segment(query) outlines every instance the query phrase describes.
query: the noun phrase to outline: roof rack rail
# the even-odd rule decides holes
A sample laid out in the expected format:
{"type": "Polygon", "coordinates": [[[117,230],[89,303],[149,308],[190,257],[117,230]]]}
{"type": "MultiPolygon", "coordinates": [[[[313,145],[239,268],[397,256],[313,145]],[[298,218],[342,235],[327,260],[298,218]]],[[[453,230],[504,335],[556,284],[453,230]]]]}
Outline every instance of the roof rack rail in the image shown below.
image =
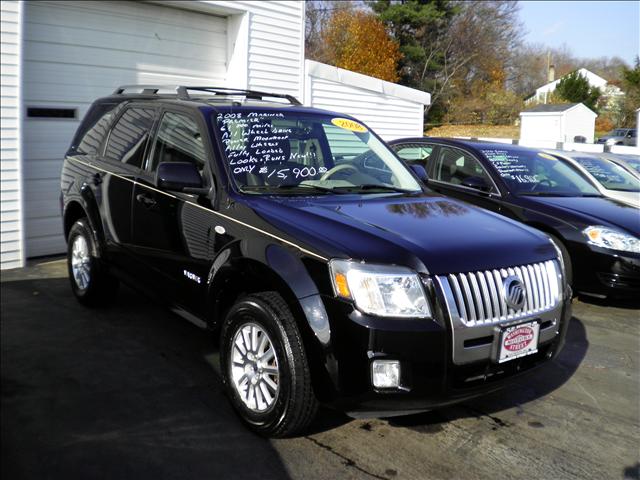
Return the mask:
{"type": "Polygon", "coordinates": [[[260,91],[239,89],[220,87],[198,86],[166,85],[124,85],[115,89],[113,95],[120,95],[125,94],[127,90],[136,90],[139,94],[148,95],[157,95],[160,90],[173,90],[179,99],[188,100],[192,98],[188,92],[191,91],[198,91],[223,96],[243,96],[248,99],[257,100],[262,100],[265,98],[280,98],[288,100],[293,105],[302,105],[300,101],[295,97],[291,95],[264,92],[260,91]]]}

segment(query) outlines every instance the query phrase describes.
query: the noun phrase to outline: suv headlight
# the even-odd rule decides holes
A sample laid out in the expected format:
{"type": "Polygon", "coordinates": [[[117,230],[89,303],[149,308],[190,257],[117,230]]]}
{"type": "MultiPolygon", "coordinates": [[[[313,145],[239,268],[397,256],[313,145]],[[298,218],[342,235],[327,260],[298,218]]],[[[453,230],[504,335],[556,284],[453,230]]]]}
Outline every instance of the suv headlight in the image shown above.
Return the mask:
{"type": "Polygon", "coordinates": [[[612,228],[601,226],[590,226],[583,230],[588,239],[588,243],[596,246],[613,250],[636,253],[640,253],[640,239],[634,236],[617,230],[612,228]]]}
{"type": "Polygon", "coordinates": [[[373,265],[335,259],[330,261],[330,269],[334,291],[337,296],[352,300],[361,311],[374,315],[390,317],[411,317],[426,318],[431,316],[431,310],[420,279],[417,273],[405,267],[381,265],[373,265]]]}

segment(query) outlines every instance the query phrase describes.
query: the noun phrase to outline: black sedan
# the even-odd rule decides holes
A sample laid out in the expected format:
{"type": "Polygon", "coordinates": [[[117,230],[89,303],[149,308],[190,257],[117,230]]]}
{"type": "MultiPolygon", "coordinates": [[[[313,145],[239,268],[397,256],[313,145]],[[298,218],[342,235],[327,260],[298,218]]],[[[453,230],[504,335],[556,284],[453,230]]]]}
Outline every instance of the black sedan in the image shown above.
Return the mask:
{"type": "Polygon", "coordinates": [[[539,150],[507,144],[425,137],[399,139],[389,143],[397,154],[407,162],[424,166],[429,176],[428,185],[433,190],[465,201],[522,222],[545,232],[556,242],[563,253],[567,275],[576,292],[599,297],[637,297],[640,292],[640,210],[603,196],[577,171],[566,162],[539,150]]]}

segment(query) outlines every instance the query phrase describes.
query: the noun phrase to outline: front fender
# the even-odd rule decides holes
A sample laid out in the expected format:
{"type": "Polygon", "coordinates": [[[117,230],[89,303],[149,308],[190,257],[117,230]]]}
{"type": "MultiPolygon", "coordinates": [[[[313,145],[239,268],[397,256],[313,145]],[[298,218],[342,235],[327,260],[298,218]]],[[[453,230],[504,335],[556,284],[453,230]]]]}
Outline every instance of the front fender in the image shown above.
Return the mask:
{"type": "Polygon", "coordinates": [[[276,244],[269,244],[263,249],[264,255],[260,258],[248,256],[249,251],[243,248],[244,243],[239,240],[224,247],[215,258],[207,278],[207,317],[210,321],[210,327],[215,328],[222,322],[227,311],[241,294],[262,291],[276,291],[282,295],[292,310],[304,340],[312,370],[320,374],[315,377],[323,382],[321,390],[326,390],[326,380],[329,379],[334,388],[338,386],[336,362],[331,350],[331,332],[328,315],[317,287],[301,258],[286,248],[276,244]]]}

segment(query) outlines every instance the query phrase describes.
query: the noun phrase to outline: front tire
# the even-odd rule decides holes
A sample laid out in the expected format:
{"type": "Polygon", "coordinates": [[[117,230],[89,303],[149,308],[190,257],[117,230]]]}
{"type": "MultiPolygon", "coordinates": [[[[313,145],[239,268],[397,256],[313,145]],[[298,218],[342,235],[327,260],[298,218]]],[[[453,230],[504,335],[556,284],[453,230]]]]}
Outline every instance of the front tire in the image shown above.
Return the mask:
{"type": "Polygon", "coordinates": [[[220,347],[221,365],[226,389],[232,406],[250,428],[261,435],[271,437],[287,437],[303,432],[314,419],[318,406],[312,387],[310,371],[301,335],[291,311],[282,297],[275,292],[264,292],[246,296],[236,303],[229,312],[222,327],[220,347]]]}
{"type": "Polygon", "coordinates": [[[118,280],[108,273],[95,254],[96,250],[95,241],[90,227],[86,217],[75,222],[70,230],[68,238],[67,267],[72,290],[78,301],[84,305],[93,307],[106,304],[113,300],[118,288],[118,280]]]}

